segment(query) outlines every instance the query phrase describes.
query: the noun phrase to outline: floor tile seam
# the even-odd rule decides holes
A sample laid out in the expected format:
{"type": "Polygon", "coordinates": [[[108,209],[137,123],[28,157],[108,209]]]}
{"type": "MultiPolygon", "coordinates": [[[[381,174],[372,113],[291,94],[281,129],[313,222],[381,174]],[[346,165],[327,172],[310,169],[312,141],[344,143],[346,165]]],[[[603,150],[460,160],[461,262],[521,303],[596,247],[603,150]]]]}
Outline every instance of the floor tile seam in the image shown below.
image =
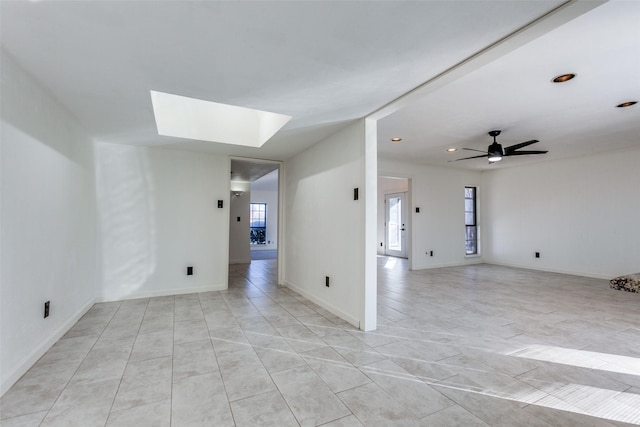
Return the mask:
{"type": "Polygon", "coordinates": [[[235,425],[236,423],[231,406],[231,401],[229,398],[229,394],[228,390],[224,376],[222,372],[222,368],[218,360],[218,355],[216,351],[215,346],[212,341],[212,346],[214,351],[214,355],[216,358],[216,362],[219,368],[218,372],[220,376],[220,380],[224,391],[228,407],[235,425]]]}
{"type": "MultiPolygon", "coordinates": [[[[206,315],[205,318],[205,325],[207,329],[207,338],[211,347],[218,371],[222,379],[220,364],[215,349],[210,332],[209,326],[206,320],[206,315]]],[[[175,338],[173,343],[172,364],[172,385],[173,383],[173,379],[174,371],[173,366],[175,359],[175,338]]],[[[198,293],[198,299],[200,306],[201,310],[204,315],[204,308],[203,310],[202,300],[200,297],[200,293],[198,293]]],[[[225,393],[226,395],[226,388],[225,393]]]]}
{"type": "MultiPolygon", "coordinates": [[[[105,422],[105,426],[108,425],[109,418],[111,417],[111,414],[133,410],[141,407],[154,405],[163,402],[168,401],[172,402],[172,398],[170,396],[169,398],[159,399],[155,399],[131,406],[126,407],[119,409],[113,409],[113,406],[109,411],[108,416],[105,422]]],[[[170,411],[169,420],[171,417],[171,409],[170,411]]],[[[114,398],[115,401],[115,395],[114,398]]]]}
{"type": "MultiPolygon", "coordinates": [[[[627,422],[634,423],[633,419],[637,419],[640,423],[640,413],[635,406],[634,408],[629,404],[624,402],[616,408],[613,408],[609,406],[610,401],[619,402],[616,399],[619,395],[625,392],[620,392],[596,403],[595,405],[590,405],[588,411],[592,411],[586,415],[598,418],[602,418],[610,421],[627,422]],[[637,409],[631,413],[629,417],[628,408],[637,409]],[[626,418],[632,417],[632,420],[626,419],[620,419],[622,415],[626,418]],[[621,407],[624,411],[621,415],[620,411],[621,407]]],[[[582,405],[571,404],[571,406],[583,411],[583,415],[585,410],[584,410],[582,405]]]]}
{"type": "Polygon", "coordinates": [[[298,343],[313,345],[329,346],[323,340],[321,344],[316,342],[311,341],[307,338],[301,338],[295,337],[283,336],[281,335],[287,342],[290,346],[291,345],[290,341],[292,341],[298,343]]]}
{"type": "MultiPolygon", "coordinates": [[[[174,380],[175,348],[175,299],[174,300],[174,314],[171,345],[172,346],[171,367],[171,372],[170,385],[169,400],[171,403],[169,409],[169,425],[171,425],[173,418],[173,398],[174,380]]],[[[197,301],[200,301],[199,296],[197,301]]],[[[206,319],[205,322],[206,325],[206,319]]]]}
{"type": "MultiPolygon", "coordinates": [[[[104,332],[119,310],[122,305],[122,301],[118,306],[118,309],[114,311],[114,312],[94,343],[92,345],[74,371],[59,392],[51,405],[48,409],[42,420],[41,424],[44,422],[51,412],[51,411],[59,400],[61,395],[62,395],[78,372],[83,363],[86,361],[89,355],[96,345],[102,336],[104,332]]],[[[114,397],[115,400],[115,394],[114,397]]]]}
{"type": "Polygon", "coordinates": [[[339,354],[342,356],[342,353],[341,353],[335,349],[340,349],[344,351],[355,351],[363,353],[365,353],[368,355],[384,355],[378,351],[367,345],[367,346],[373,350],[373,351],[357,348],[350,347],[345,345],[330,344],[323,339],[319,337],[317,338],[319,338],[328,346],[335,350],[339,354]]]}
{"type": "MultiPolygon", "coordinates": [[[[601,370],[596,368],[586,367],[571,365],[561,364],[554,362],[550,362],[552,366],[560,365],[564,367],[569,367],[579,372],[586,370],[591,374],[595,375],[601,378],[612,382],[624,387],[624,390],[619,390],[608,388],[607,389],[618,393],[633,387],[633,386],[622,381],[617,378],[607,374],[608,371],[601,370]]],[[[513,377],[519,380],[519,377],[546,365],[542,365],[531,370],[518,375],[513,377]]],[[[536,381],[542,381],[541,379],[536,381]]]]}
{"type": "Polygon", "coordinates": [[[441,385],[441,382],[444,381],[448,380],[460,374],[457,374],[449,375],[443,378],[439,379],[435,378],[431,378],[421,375],[413,374],[424,383],[430,386],[441,385]]]}
{"type": "Polygon", "coordinates": [[[358,388],[374,384],[380,391],[386,395],[388,399],[392,401],[397,403],[404,411],[408,412],[417,420],[421,419],[407,409],[403,403],[397,399],[383,387],[374,381],[372,379],[372,382],[345,390],[335,394],[345,407],[360,421],[363,426],[367,426],[366,425],[365,421],[359,418],[354,412],[351,408],[343,399],[341,395],[346,393],[348,391],[354,391],[358,388]]]}
{"type": "Polygon", "coordinates": [[[9,417],[2,417],[1,413],[0,415],[0,422],[5,422],[16,419],[22,417],[27,416],[41,412],[46,412],[48,413],[44,415],[43,420],[45,419],[48,414],[49,409],[41,409],[35,411],[21,414],[9,417]]]}
{"type": "MultiPolygon", "coordinates": [[[[553,392],[557,390],[550,391],[546,391],[542,389],[543,387],[535,385],[525,381],[522,381],[518,378],[514,378],[522,382],[528,386],[533,388],[545,394],[545,395],[533,402],[530,402],[529,405],[534,405],[538,402],[544,399],[551,397],[555,398],[562,401],[568,405],[573,407],[574,405],[567,401],[567,400],[556,393],[553,392]]],[[[569,383],[558,383],[535,379],[536,383],[542,383],[546,385],[555,384],[562,384],[561,389],[572,384],[569,383]]],[[[545,406],[543,405],[537,405],[540,406],[545,406]]],[[[538,368],[534,368],[534,370],[538,368]]]]}
{"type": "MultiPolygon", "coordinates": [[[[514,399],[510,398],[507,396],[505,397],[494,394],[489,394],[485,392],[479,391],[469,390],[464,388],[458,387],[442,384],[436,384],[434,388],[438,391],[436,387],[442,387],[459,391],[464,392],[477,394],[500,400],[506,400],[515,403],[524,403],[514,399]]],[[[476,414],[476,412],[472,411],[471,408],[466,405],[464,401],[458,401],[454,398],[450,397],[445,394],[445,397],[454,402],[465,410],[489,425],[491,425],[488,420],[485,420],[481,415],[483,414],[476,414]]],[[[550,427],[554,427],[550,424],[543,419],[536,416],[528,411],[526,411],[528,415],[534,416],[537,419],[550,427]]],[[[523,407],[517,407],[517,411],[524,411],[526,407],[532,404],[528,404],[523,407]]]]}
{"type": "Polygon", "coordinates": [[[451,402],[452,403],[443,408],[442,408],[431,413],[426,415],[421,415],[415,412],[415,410],[408,406],[403,404],[403,401],[393,395],[390,390],[389,390],[382,384],[376,383],[380,387],[387,391],[389,395],[409,412],[413,414],[417,419],[421,420],[443,409],[447,408],[458,404],[438,390],[426,384],[425,385],[429,386],[434,392],[439,394],[443,398],[451,402]]]}
{"type": "MultiPolygon", "coordinates": [[[[418,362],[422,362],[430,364],[434,364],[440,366],[445,366],[449,367],[466,369],[466,370],[486,373],[495,374],[495,369],[479,361],[477,361],[485,366],[490,370],[485,370],[473,368],[464,368],[458,365],[453,365],[444,363],[440,363],[449,358],[459,356],[464,354],[459,352],[456,354],[438,359],[430,360],[422,359],[414,357],[382,352],[377,350],[377,353],[383,356],[388,359],[394,357],[418,362]]],[[[511,375],[503,374],[507,376],[512,377],[511,375]]]]}
{"type": "Polygon", "coordinates": [[[489,426],[485,421],[478,417],[476,415],[459,404],[451,398],[436,390],[439,393],[452,402],[452,404],[443,408],[437,410],[429,414],[419,418],[423,422],[427,420],[427,418],[456,406],[468,414],[472,417],[478,420],[484,424],[484,425],[489,426]]]}
{"type": "MultiPolygon", "coordinates": [[[[405,369],[398,365],[398,367],[406,373],[398,372],[394,372],[400,376],[395,376],[396,378],[408,380],[421,383],[430,386],[424,379],[417,375],[405,370],[405,369]],[[407,378],[401,378],[405,376],[407,378]]],[[[369,375],[367,375],[367,372],[362,370],[363,368],[367,368],[371,375],[377,374],[380,375],[385,375],[382,370],[374,371],[374,368],[369,366],[380,362],[373,362],[366,365],[358,366],[357,368],[374,383],[379,384],[369,375]]],[[[388,359],[384,359],[390,361],[395,364],[396,363],[388,359]]],[[[387,372],[395,373],[391,371],[387,371],[387,372]]]]}
{"type": "MultiPolygon", "coordinates": [[[[272,373],[266,371],[269,376],[276,389],[282,398],[290,412],[292,413],[297,423],[301,426],[303,425],[303,420],[300,419],[293,410],[286,397],[280,388],[277,383],[273,378],[272,373]]],[[[306,366],[325,386],[341,403],[351,414],[355,416],[349,407],[348,407],[322,378],[321,376],[317,374],[315,370],[301,357],[306,366]]],[[[282,370],[278,372],[274,372],[273,374],[278,374],[290,370],[298,369],[299,366],[282,370]]],[[[344,417],[340,417],[335,419],[328,421],[324,424],[331,422],[344,417]]]]}
{"type": "MultiPolygon", "coordinates": [[[[135,344],[137,341],[140,334],[140,330],[143,322],[142,320],[138,326],[136,337],[133,343],[131,349],[130,353],[119,381],[118,385],[111,401],[107,418],[105,421],[105,426],[107,425],[112,412],[113,412],[113,407],[115,403],[117,397],[120,391],[124,378],[126,372],[130,362],[131,362],[131,358],[134,352],[135,344]]],[[[151,298],[148,297],[143,316],[143,320],[146,314],[150,304],[151,298]]],[[[175,295],[174,300],[175,302],[175,295]]]]}
{"type": "MultiPolygon", "coordinates": [[[[264,370],[269,377],[273,385],[277,387],[271,375],[250,342],[246,335],[244,330],[240,326],[239,328],[242,334],[242,335],[248,344],[247,345],[251,350],[253,354],[258,361],[260,365],[264,370]]],[[[216,361],[218,364],[221,379],[223,386],[225,390],[225,394],[227,398],[227,403],[233,418],[233,413],[231,409],[231,404],[232,400],[230,399],[223,373],[223,369],[219,362],[219,357],[218,352],[216,352],[215,346],[211,340],[214,349],[214,353],[216,357],[216,361]]],[[[230,340],[226,340],[224,341],[231,342],[230,340]]],[[[233,400],[235,401],[239,399],[233,400]]],[[[235,417],[234,420],[235,423],[235,417]]]]}
{"type": "Polygon", "coordinates": [[[172,388],[175,383],[186,379],[204,375],[208,375],[218,373],[222,372],[221,371],[219,367],[214,370],[209,370],[205,372],[203,371],[199,371],[199,372],[186,375],[178,377],[175,376],[175,371],[172,363],[172,371],[173,371],[171,380],[172,388]]]}
{"type": "MultiPolygon", "coordinates": [[[[554,395],[550,395],[547,397],[552,397],[562,401],[565,406],[562,408],[555,408],[545,405],[539,403],[544,397],[533,402],[528,404],[520,409],[525,410],[530,407],[539,407],[547,409],[552,409],[557,410],[563,412],[567,412],[580,415],[587,417],[600,419],[607,423],[614,422],[626,422],[624,421],[618,420],[611,418],[609,418],[591,413],[587,413],[583,408],[578,407],[564,399],[554,395]]],[[[532,415],[537,416],[529,411],[528,412],[532,415]]]]}
{"type": "MultiPolygon", "coordinates": [[[[340,353],[336,351],[334,347],[330,345],[326,345],[339,356],[341,360],[337,360],[333,359],[319,357],[307,354],[299,354],[299,356],[305,359],[311,359],[315,361],[322,362],[326,362],[340,366],[347,367],[351,367],[357,369],[361,368],[345,358],[340,353]]],[[[302,353],[309,353],[309,351],[316,351],[314,350],[309,350],[302,353]]]]}

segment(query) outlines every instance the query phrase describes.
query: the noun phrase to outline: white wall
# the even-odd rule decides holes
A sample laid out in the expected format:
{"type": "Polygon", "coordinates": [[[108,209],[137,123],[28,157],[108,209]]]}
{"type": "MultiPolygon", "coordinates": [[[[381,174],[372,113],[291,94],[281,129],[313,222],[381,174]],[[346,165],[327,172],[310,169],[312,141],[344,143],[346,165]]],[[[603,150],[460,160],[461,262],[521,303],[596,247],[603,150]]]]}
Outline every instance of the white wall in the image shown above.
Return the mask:
{"type": "MultiPolygon", "coordinates": [[[[378,160],[379,175],[384,176],[406,177],[411,179],[411,227],[412,231],[410,263],[412,269],[418,269],[457,265],[481,262],[481,257],[465,257],[464,186],[479,186],[482,175],[478,172],[431,166],[419,165],[401,162],[378,160]],[[434,251],[433,258],[425,253],[434,251]],[[420,207],[420,213],[415,213],[415,207],[420,207]]],[[[481,237],[484,225],[483,218],[479,217],[481,237]]],[[[479,204],[482,204],[482,196],[485,192],[479,188],[479,204]]]]}
{"type": "Polygon", "coordinates": [[[483,186],[491,190],[483,196],[484,216],[491,219],[485,230],[484,258],[492,263],[605,278],[640,271],[640,149],[631,150],[492,171],[483,176],[483,186]],[[534,257],[535,251],[541,252],[539,260],[534,257]]]}
{"type": "Polygon", "coordinates": [[[235,264],[238,263],[251,263],[250,244],[250,204],[252,196],[251,191],[245,191],[242,195],[236,196],[231,191],[229,229],[229,263],[235,264]]]}
{"type": "Polygon", "coordinates": [[[251,195],[251,203],[267,203],[267,220],[266,239],[267,243],[264,245],[255,245],[251,246],[251,250],[260,250],[277,249],[278,231],[278,191],[260,191],[252,190],[251,195]]]}
{"type": "Polygon", "coordinates": [[[92,143],[71,115],[21,69],[2,51],[1,160],[1,214],[0,353],[1,393],[5,392],[93,303],[96,292],[95,249],[95,214],[92,143]],[[49,318],[43,319],[43,305],[48,299],[51,303],[49,318]]]}
{"type": "Polygon", "coordinates": [[[285,284],[332,312],[355,325],[363,324],[364,312],[365,271],[364,266],[365,248],[363,244],[365,231],[364,226],[365,204],[364,195],[365,171],[364,156],[365,134],[364,121],[358,121],[315,145],[302,153],[285,162],[285,204],[284,211],[286,227],[284,248],[285,254],[284,278],[285,284]],[[354,188],[361,188],[359,201],[353,200],[354,188]],[[325,287],[325,276],[330,276],[331,286],[325,287]]]}
{"type": "Polygon", "coordinates": [[[97,189],[101,278],[101,300],[112,300],[223,289],[227,288],[229,241],[229,160],[226,156],[156,148],[136,147],[101,143],[96,145],[97,189]],[[193,276],[186,276],[186,266],[194,266],[193,276]],[[217,208],[218,199],[223,200],[224,209],[217,208]]]}
{"type": "MultiPolygon", "coordinates": [[[[377,255],[384,255],[386,246],[386,230],[385,226],[386,218],[386,213],[385,196],[388,194],[405,192],[409,192],[409,184],[408,179],[402,178],[378,177],[377,216],[377,234],[378,238],[377,243],[377,255]]],[[[406,241],[410,242],[411,238],[406,241]]],[[[409,197],[407,201],[409,204],[409,197]]]]}

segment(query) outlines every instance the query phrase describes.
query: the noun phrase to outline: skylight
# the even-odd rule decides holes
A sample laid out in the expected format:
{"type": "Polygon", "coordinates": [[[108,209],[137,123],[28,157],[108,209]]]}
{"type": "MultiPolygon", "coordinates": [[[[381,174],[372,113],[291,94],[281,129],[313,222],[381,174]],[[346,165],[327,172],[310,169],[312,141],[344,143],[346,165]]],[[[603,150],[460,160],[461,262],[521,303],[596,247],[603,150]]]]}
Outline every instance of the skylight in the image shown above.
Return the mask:
{"type": "Polygon", "coordinates": [[[155,91],[150,91],[157,128],[159,135],[198,140],[254,147],[260,147],[285,125],[292,118],[290,116],[236,106],[207,101],[155,91]]]}

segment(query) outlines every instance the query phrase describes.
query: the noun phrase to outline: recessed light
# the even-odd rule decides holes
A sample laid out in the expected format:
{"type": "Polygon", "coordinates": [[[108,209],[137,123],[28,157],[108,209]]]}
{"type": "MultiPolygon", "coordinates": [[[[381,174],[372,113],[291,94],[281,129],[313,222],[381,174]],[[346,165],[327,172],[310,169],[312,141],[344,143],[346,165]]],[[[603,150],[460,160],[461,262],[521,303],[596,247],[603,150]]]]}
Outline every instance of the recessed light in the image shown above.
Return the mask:
{"type": "Polygon", "coordinates": [[[398,137],[393,137],[392,139],[391,137],[391,141],[396,143],[401,141],[403,139],[398,137]]]}
{"type": "Polygon", "coordinates": [[[557,83],[562,83],[570,80],[577,76],[573,73],[568,73],[566,74],[560,75],[552,79],[552,82],[557,83]]]}
{"type": "Polygon", "coordinates": [[[636,101],[627,101],[629,102],[624,102],[616,106],[616,107],[621,108],[629,107],[634,105],[638,102],[636,101]]]}
{"type": "Polygon", "coordinates": [[[457,151],[457,148],[448,148],[447,151],[449,152],[453,152],[457,151]]]}

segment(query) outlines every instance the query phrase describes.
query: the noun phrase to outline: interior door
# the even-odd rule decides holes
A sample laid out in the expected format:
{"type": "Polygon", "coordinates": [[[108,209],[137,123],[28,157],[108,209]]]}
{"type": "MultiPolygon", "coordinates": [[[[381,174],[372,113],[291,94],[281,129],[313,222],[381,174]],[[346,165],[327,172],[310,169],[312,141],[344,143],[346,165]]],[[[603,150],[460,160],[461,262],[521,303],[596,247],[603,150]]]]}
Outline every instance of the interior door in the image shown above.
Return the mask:
{"type": "Polygon", "coordinates": [[[385,195],[386,217],[386,246],[385,251],[386,255],[407,258],[406,237],[407,211],[408,211],[406,202],[407,196],[406,192],[385,195]]]}

